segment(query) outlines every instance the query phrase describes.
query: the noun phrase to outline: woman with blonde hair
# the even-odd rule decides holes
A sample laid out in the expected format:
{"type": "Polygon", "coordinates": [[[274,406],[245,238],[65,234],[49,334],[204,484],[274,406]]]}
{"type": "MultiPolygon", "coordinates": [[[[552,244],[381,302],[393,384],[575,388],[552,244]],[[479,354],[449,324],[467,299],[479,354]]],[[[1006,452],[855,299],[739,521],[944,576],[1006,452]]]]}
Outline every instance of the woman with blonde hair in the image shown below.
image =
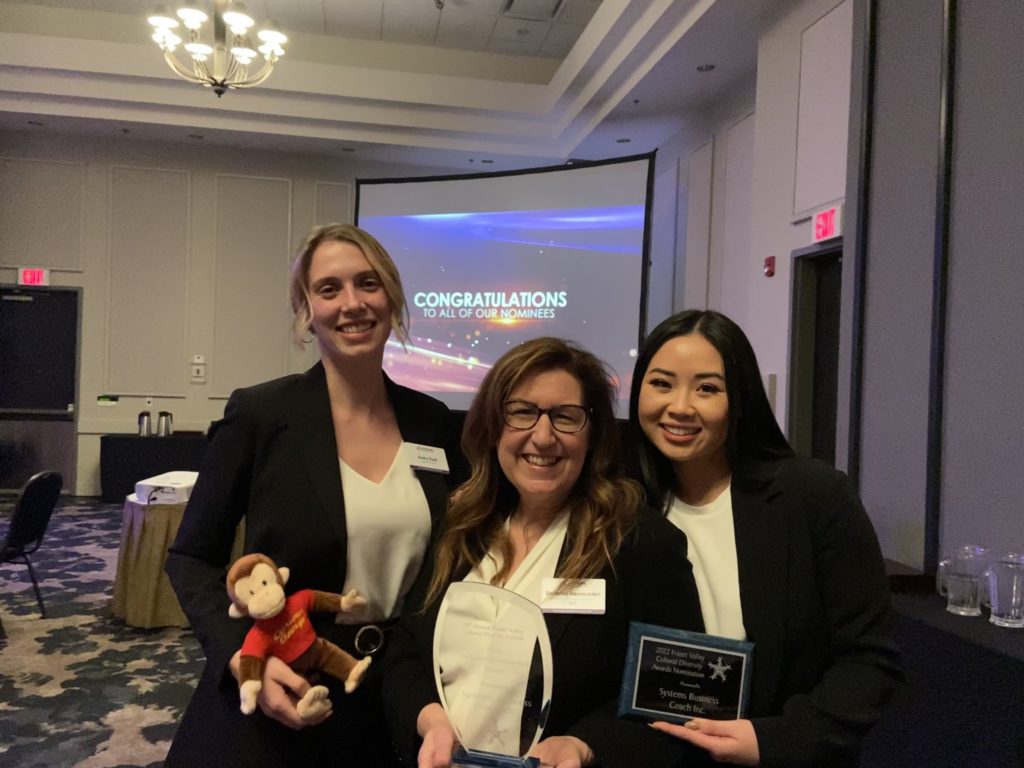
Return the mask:
{"type": "Polygon", "coordinates": [[[453,498],[431,567],[425,568],[398,629],[385,676],[385,698],[399,755],[422,768],[449,766],[456,735],[433,686],[431,644],[440,600],[451,582],[464,580],[494,584],[540,604],[544,579],[555,577],[572,580],[603,579],[606,585],[606,602],[600,615],[544,614],[553,648],[554,684],[545,737],[531,753],[550,765],[567,768],[600,762],[605,766],[657,765],[666,742],[643,725],[615,720],[611,713],[620,682],[630,620],[701,629],[696,589],[685,558],[686,542],[682,534],[643,506],[641,487],[618,472],[618,429],[613,412],[614,388],[606,368],[595,356],[571,343],[547,337],[525,342],[504,355],[487,374],[467,415],[462,445],[472,473],[453,498]]]}
{"type": "Polygon", "coordinates": [[[388,765],[391,750],[380,706],[380,662],[404,597],[419,572],[434,525],[445,509],[448,488],[444,477],[417,465],[405,443],[447,448],[453,466],[448,410],[441,402],[393,383],[381,369],[388,336],[408,337],[406,304],[398,271],[386,251],[370,234],[352,225],[330,224],[312,230],[293,261],[290,290],[297,340],[313,335],[322,359],[307,372],[237,390],[230,396],[223,418],[211,426],[209,448],[166,566],[173,586],[207,657],[205,670],[171,747],[168,766],[388,765]],[[230,619],[224,581],[237,524],[245,520],[244,552],[261,552],[291,570],[288,592],[307,588],[343,594],[356,588],[368,602],[359,616],[319,616],[313,620],[317,633],[358,657],[373,653],[374,662],[359,688],[347,696],[341,685],[328,680],[329,702],[313,715],[300,716],[297,705],[310,691],[310,682],[274,657],[267,661],[255,715],[241,715],[237,685],[238,652],[251,621],[230,619]]]}

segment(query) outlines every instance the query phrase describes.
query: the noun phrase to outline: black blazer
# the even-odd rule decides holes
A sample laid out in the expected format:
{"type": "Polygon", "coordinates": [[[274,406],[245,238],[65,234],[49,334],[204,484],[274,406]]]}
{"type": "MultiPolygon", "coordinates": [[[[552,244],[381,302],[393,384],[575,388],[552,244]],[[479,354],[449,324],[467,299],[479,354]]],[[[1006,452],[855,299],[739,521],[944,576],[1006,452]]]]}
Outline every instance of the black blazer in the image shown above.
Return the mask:
{"type": "MultiPolygon", "coordinates": [[[[295,733],[257,713],[248,717],[240,715],[237,686],[227,667],[252,622],[229,618],[224,578],[237,523],[245,516],[245,552],[260,551],[291,570],[288,591],[310,588],[341,592],[346,577],[347,535],[337,447],[323,366],[319,363],[304,374],[289,376],[232,393],[223,418],[213,425],[203,466],[167,561],[167,573],[207,657],[206,668],[172,746],[167,765],[240,765],[333,764],[360,745],[390,752],[379,718],[379,674],[372,665],[369,678],[353,695],[346,697],[340,687],[331,688],[335,714],[322,725],[295,733]]],[[[457,436],[449,430],[449,410],[438,401],[384,379],[404,441],[444,447],[458,475],[457,436]]],[[[444,513],[448,489],[446,476],[417,469],[434,523],[444,513]]],[[[352,652],[352,629],[334,624],[331,616],[313,617],[318,633],[352,652]]]]}
{"type": "MultiPolygon", "coordinates": [[[[544,736],[573,734],[589,744],[604,767],[652,768],[672,763],[678,751],[668,738],[639,723],[616,719],[615,706],[621,681],[629,622],[633,620],[700,631],[704,628],[691,567],[686,557],[686,536],[658,515],[644,509],[639,524],[627,538],[614,560],[614,568],[606,567],[599,576],[606,579],[606,611],[604,615],[545,614],[552,646],[554,670],[552,704],[544,736]]],[[[416,734],[416,718],[423,707],[438,700],[432,669],[432,639],[439,603],[420,613],[431,568],[425,567],[410,594],[385,664],[384,699],[395,746],[405,765],[415,765],[420,741],[416,734]]]]}
{"type": "Polygon", "coordinates": [[[733,474],[732,499],[742,612],[747,638],[755,644],[750,716],[757,736],[762,766],[856,766],[860,742],[904,677],[893,640],[893,613],[884,564],[873,527],[851,484],[843,474],[815,460],[791,458],[775,462],[750,464],[733,474]]]}

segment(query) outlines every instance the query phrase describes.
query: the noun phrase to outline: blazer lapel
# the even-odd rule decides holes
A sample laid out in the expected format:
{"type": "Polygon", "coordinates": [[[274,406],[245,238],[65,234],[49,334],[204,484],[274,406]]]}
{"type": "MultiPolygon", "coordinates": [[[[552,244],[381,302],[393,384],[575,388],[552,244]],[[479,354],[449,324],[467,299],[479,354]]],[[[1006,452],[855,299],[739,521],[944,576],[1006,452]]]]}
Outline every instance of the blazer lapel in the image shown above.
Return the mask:
{"type": "Polygon", "coordinates": [[[786,517],[772,508],[772,500],[779,494],[768,465],[733,479],[732,502],[739,576],[740,597],[747,639],[755,645],[753,697],[749,714],[755,716],[772,706],[779,684],[786,631],[786,592],[788,561],[788,538],[786,517]]]}
{"type": "MultiPolygon", "coordinates": [[[[422,413],[418,412],[404,390],[389,379],[385,373],[384,380],[389,399],[395,412],[397,423],[404,442],[439,447],[440,428],[435,419],[424,419],[422,413]]],[[[445,476],[440,473],[427,470],[413,468],[421,485],[429,507],[432,523],[435,527],[447,508],[448,489],[445,476]]]]}
{"type": "Polygon", "coordinates": [[[314,490],[324,522],[338,540],[343,553],[347,551],[347,540],[344,502],[341,485],[338,452],[324,370],[322,363],[318,363],[301,377],[295,405],[289,417],[289,421],[302,441],[301,450],[303,470],[314,490]]]}
{"type": "Polygon", "coordinates": [[[548,632],[551,645],[553,652],[558,645],[573,618],[573,614],[549,613],[545,613],[545,622],[548,628],[548,632]]]}
{"type": "MultiPolygon", "coordinates": [[[[574,614],[552,613],[545,613],[545,619],[548,630],[552,651],[554,651],[569,625],[574,617],[574,614]]],[[[569,542],[568,536],[565,537],[559,556],[558,566],[556,566],[556,571],[561,565],[568,552],[569,542]]],[[[607,567],[598,575],[602,578],[608,579],[607,567]]]]}

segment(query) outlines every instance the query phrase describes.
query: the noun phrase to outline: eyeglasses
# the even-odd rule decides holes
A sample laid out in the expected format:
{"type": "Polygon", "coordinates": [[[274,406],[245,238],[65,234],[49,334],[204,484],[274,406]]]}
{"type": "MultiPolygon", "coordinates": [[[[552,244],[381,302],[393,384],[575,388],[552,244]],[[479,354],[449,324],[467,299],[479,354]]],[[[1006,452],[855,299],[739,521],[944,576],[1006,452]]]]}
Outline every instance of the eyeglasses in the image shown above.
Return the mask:
{"type": "Polygon", "coordinates": [[[569,434],[578,432],[586,426],[591,409],[572,404],[558,405],[545,409],[539,408],[536,404],[522,400],[510,400],[503,403],[503,416],[505,424],[512,429],[525,430],[533,428],[538,422],[542,415],[548,415],[551,425],[556,431],[569,434]]]}

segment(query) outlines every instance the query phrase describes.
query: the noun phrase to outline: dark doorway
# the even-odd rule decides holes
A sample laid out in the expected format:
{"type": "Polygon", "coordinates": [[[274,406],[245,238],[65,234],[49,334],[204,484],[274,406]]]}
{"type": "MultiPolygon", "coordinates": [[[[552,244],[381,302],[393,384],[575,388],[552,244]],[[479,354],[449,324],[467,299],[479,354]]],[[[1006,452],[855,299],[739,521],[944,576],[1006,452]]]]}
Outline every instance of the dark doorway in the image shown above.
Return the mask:
{"type": "Polygon", "coordinates": [[[842,245],[841,240],[793,252],[793,293],[791,333],[789,429],[790,442],[798,453],[816,458],[835,466],[838,387],[838,372],[842,245]]]}
{"type": "Polygon", "coordinates": [[[33,288],[0,285],[0,441],[0,489],[17,489],[32,475],[45,469],[60,471],[64,477],[64,488],[70,490],[75,487],[76,448],[77,374],[79,347],[80,288],[33,288]]]}

